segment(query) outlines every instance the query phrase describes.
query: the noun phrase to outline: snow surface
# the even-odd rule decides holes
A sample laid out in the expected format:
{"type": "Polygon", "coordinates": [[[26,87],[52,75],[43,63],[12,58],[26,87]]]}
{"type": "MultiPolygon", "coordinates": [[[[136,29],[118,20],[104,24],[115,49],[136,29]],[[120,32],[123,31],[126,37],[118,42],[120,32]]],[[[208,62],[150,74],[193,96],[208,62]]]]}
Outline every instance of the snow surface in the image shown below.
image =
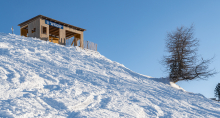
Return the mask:
{"type": "Polygon", "coordinates": [[[186,117],[193,118],[220,118],[220,105],[218,102],[210,100],[200,94],[189,93],[181,89],[175,89],[179,87],[173,83],[172,85],[164,79],[154,78],[136,73],[130,70],[121,64],[108,59],[97,52],[87,50],[83,50],[77,47],[67,47],[49,42],[38,40],[40,39],[22,37],[17,35],[11,34],[0,33],[0,117],[8,117],[25,118],[29,117],[50,118],[76,118],[97,117],[102,118],[106,117],[111,118],[121,117],[132,118],[171,118],[182,118],[186,117]]]}

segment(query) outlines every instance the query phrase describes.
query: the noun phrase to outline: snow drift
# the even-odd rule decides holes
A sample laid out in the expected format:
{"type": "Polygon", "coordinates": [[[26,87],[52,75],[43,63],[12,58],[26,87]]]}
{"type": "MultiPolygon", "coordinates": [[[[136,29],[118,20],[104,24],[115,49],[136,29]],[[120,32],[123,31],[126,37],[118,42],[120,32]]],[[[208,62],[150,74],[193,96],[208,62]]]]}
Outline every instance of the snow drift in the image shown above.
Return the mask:
{"type": "Polygon", "coordinates": [[[163,117],[167,118],[172,117],[188,117],[197,118],[220,117],[220,104],[214,101],[207,99],[203,95],[190,93],[172,87],[169,83],[165,82],[161,79],[153,78],[136,73],[123,66],[123,65],[108,59],[97,52],[82,49],[75,47],[67,47],[49,42],[38,40],[40,39],[22,37],[17,35],[0,33],[0,117],[29,117],[50,118],[63,117],[72,118],[83,117],[99,117],[101,118],[106,117],[111,118],[121,117],[132,118],[136,117],[139,118],[154,117],[156,118],[163,117]]]}

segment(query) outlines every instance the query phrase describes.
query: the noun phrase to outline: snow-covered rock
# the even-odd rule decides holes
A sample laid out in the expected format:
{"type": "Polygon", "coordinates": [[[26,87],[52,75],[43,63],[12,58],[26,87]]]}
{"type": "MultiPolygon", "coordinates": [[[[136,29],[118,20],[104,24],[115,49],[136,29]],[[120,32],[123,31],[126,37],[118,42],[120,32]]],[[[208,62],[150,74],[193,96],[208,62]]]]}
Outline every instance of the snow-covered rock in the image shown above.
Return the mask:
{"type": "Polygon", "coordinates": [[[65,117],[69,118],[86,117],[114,118],[119,117],[134,118],[132,117],[142,118],[153,117],[157,118],[162,117],[168,118],[172,117],[177,118],[185,117],[198,118],[216,118],[220,117],[220,105],[219,103],[206,98],[203,95],[190,93],[177,89],[179,87],[172,83],[164,79],[154,78],[136,73],[130,70],[123,65],[108,59],[97,52],[82,49],[75,47],[67,47],[49,42],[44,41],[34,38],[28,38],[12,34],[0,33],[0,117],[13,117],[24,118],[31,117],[48,118],[65,117]]]}

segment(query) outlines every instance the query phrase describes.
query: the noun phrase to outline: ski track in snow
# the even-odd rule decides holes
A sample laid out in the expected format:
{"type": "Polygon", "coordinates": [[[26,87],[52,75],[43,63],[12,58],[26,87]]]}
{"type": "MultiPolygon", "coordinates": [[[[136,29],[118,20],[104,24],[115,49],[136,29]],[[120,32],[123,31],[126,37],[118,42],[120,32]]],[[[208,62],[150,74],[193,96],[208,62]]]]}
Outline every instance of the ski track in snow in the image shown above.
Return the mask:
{"type": "Polygon", "coordinates": [[[200,94],[189,93],[185,91],[171,87],[169,83],[160,78],[153,78],[149,76],[139,74],[132,71],[120,64],[112,61],[103,56],[97,52],[87,50],[83,50],[77,47],[67,47],[49,42],[38,40],[40,39],[22,37],[17,35],[11,34],[0,33],[0,117],[16,117],[63,118],[68,118],[101,117],[114,118],[118,117],[125,118],[183,118],[187,117],[192,118],[216,118],[220,117],[220,104],[206,98],[200,94]]]}

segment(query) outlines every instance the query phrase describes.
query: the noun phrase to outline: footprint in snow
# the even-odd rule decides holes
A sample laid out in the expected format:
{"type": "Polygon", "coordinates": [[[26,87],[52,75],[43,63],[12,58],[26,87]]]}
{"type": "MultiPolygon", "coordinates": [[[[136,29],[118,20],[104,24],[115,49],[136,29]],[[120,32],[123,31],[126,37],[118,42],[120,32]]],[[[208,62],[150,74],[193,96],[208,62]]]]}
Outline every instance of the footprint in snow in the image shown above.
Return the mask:
{"type": "Polygon", "coordinates": [[[101,106],[99,107],[105,109],[110,101],[111,101],[111,97],[107,97],[109,98],[102,98],[100,104],[101,106]]]}
{"type": "Polygon", "coordinates": [[[6,66],[0,64],[0,73],[4,74],[0,76],[3,76],[8,82],[13,83],[15,83],[21,81],[19,78],[20,78],[20,75],[17,71],[10,67],[6,67],[6,66]]]}

